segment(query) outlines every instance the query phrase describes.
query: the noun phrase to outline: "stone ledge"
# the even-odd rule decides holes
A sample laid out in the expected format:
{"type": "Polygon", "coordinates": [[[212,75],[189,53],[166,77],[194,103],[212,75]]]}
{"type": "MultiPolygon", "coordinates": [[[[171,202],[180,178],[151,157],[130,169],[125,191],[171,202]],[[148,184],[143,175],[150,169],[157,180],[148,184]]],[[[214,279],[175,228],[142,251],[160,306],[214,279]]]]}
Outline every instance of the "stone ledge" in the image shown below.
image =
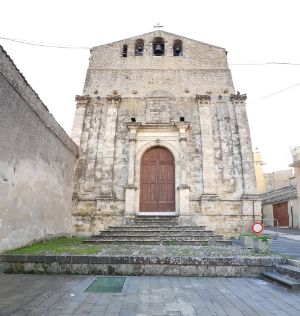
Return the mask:
{"type": "Polygon", "coordinates": [[[260,275],[263,272],[273,270],[274,265],[285,263],[287,259],[272,257],[197,257],[155,257],[115,256],[88,256],[66,255],[4,255],[0,255],[0,271],[7,273],[32,273],[69,274],[111,274],[134,275],[174,275],[191,276],[195,275],[200,276],[230,276],[239,277],[243,276],[252,277],[260,275]]]}

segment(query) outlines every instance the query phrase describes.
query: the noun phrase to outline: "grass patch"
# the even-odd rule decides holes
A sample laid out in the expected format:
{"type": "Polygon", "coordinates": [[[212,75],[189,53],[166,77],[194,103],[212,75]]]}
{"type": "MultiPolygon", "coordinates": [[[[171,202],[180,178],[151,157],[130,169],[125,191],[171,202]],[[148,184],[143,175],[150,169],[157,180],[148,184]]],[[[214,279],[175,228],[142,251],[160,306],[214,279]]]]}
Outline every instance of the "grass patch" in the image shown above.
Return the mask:
{"type": "Polygon", "coordinates": [[[79,255],[96,254],[100,252],[103,248],[103,246],[99,244],[92,244],[82,243],[83,240],[87,239],[87,237],[60,237],[54,239],[43,241],[37,242],[25,247],[20,248],[8,251],[7,254],[74,254],[79,255]]]}

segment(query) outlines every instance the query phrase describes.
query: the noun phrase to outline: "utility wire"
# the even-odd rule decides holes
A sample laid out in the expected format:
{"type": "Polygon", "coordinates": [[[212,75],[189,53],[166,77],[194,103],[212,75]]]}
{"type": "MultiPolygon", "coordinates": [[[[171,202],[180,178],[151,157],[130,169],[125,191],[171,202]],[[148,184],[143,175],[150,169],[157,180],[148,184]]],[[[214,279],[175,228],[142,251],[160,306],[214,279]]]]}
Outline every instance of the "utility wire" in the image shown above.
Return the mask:
{"type": "Polygon", "coordinates": [[[292,85],[288,87],[275,92],[266,96],[265,96],[253,101],[248,102],[250,103],[253,103],[258,102],[262,100],[266,99],[273,96],[284,92],[295,87],[300,85],[300,82],[297,83],[292,85]]]}
{"type": "Polygon", "coordinates": [[[229,65],[233,65],[236,66],[234,65],[251,66],[257,66],[274,65],[285,65],[300,66],[300,63],[281,62],[266,62],[264,63],[229,63],[229,65]]]}
{"type": "Polygon", "coordinates": [[[26,40],[14,39],[2,37],[0,37],[0,39],[14,42],[23,44],[36,46],[47,47],[55,48],[74,49],[86,49],[90,50],[90,48],[88,47],[81,46],[63,45],[53,43],[41,42],[32,41],[26,40]]]}
{"type": "MultiPolygon", "coordinates": [[[[0,37],[0,39],[14,42],[29,45],[45,47],[57,48],[72,49],[89,49],[90,51],[90,47],[79,46],[65,45],[56,44],[52,43],[24,40],[8,38],[4,37],[0,37]]],[[[264,63],[231,63],[228,65],[249,66],[256,66],[275,65],[285,65],[300,66],[300,64],[299,63],[279,62],[266,62],[264,63]]],[[[251,101],[248,103],[255,103],[281,93],[300,85],[300,82],[283,89],[258,99],[251,102],[251,101]]]]}
{"type": "MultiPolygon", "coordinates": [[[[72,49],[86,49],[90,50],[92,48],[83,46],[63,45],[54,43],[41,42],[28,40],[16,39],[8,38],[4,37],[0,37],[0,39],[14,42],[29,45],[45,47],[57,48],[72,49]]],[[[285,65],[300,66],[300,63],[280,62],[263,62],[259,63],[229,63],[229,65],[234,66],[256,66],[275,65],[285,65]]]]}

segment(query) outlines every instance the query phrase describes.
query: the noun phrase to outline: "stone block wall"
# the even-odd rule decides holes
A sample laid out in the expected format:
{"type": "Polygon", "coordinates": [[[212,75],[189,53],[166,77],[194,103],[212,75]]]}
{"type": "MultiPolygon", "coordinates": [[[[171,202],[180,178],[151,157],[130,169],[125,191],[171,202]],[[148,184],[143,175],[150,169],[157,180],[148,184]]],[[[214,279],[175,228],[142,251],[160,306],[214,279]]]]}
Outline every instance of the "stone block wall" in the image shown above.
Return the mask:
{"type": "Polygon", "coordinates": [[[0,252],[8,249],[22,246],[34,240],[62,233],[70,233],[72,229],[71,211],[72,207],[72,195],[74,187],[74,171],[78,152],[76,145],[59,125],[16,67],[4,50],[0,46],[0,180],[0,252]]]}

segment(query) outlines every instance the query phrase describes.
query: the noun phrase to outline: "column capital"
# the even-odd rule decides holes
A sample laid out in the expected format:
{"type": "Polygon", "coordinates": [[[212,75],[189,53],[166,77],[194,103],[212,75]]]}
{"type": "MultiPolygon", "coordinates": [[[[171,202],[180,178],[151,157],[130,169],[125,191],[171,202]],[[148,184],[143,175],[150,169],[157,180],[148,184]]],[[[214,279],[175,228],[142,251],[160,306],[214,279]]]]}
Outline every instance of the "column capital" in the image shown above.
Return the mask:
{"type": "Polygon", "coordinates": [[[106,98],[109,103],[119,103],[121,100],[121,95],[116,94],[116,95],[114,94],[112,95],[107,95],[107,97],[106,98]]]}
{"type": "Polygon", "coordinates": [[[77,108],[79,107],[83,107],[87,106],[90,101],[90,99],[91,99],[89,95],[85,95],[81,96],[80,95],[76,95],[75,100],[77,104],[76,106],[77,108]]]}
{"type": "Polygon", "coordinates": [[[178,129],[183,132],[184,132],[189,128],[190,124],[190,122],[185,121],[183,122],[176,122],[175,124],[178,129]]]}
{"type": "Polygon", "coordinates": [[[247,98],[247,94],[240,94],[240,92],[237,92],[237,94],[231,94],[230,96],[230,100],[236,104],[245,104],[245,102],[247,98]]]}
{"type": "Polygon", "coordinates": [[[188,191],[191,187],[189,185],[185,184],[181,184],[176,188],[179,190],[184,190],[188,189],[188,191]]]}
{"type": "Polygon", "coordinates": [[[211,96],[207,94],[205,95],[200,95],[196,94],[196,100],[199,106],[200,105],[209,105],[211,102],[211,96]]]}

